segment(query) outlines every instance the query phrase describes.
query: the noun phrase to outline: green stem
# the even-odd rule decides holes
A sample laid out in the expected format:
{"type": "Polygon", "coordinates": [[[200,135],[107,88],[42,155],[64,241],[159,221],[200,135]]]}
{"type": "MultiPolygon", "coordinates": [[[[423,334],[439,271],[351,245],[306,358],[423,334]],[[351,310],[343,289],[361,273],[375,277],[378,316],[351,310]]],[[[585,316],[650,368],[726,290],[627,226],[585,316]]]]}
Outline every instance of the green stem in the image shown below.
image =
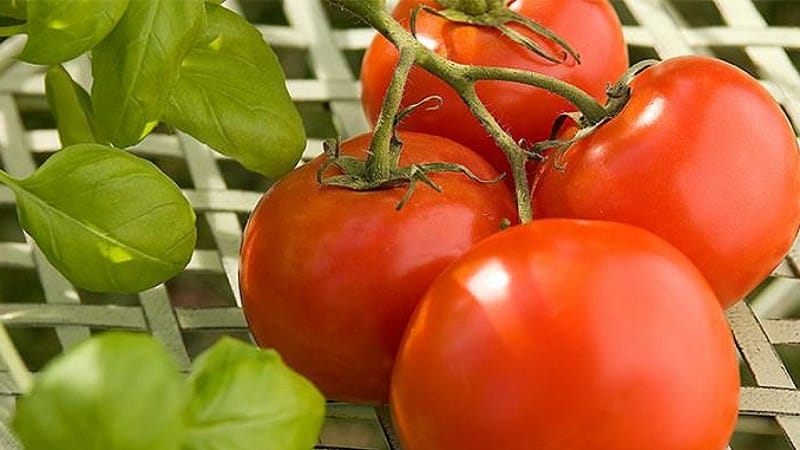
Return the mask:
{"type": "Polygon", "coordinates": [[[0,183],[5,185],[15,191],[18,186],[19,188],[19,181],[6,172],[0,169],[0,183]]]}
{"type": "Polygon", "coordinates": [[[463,65],[458,69],[463,70],[464,75],[473,81],[484,80],[497,80],[514,82],[539,87],[564,98],[577,107],[584,117],[593,125],[609,117],[606,109],[589,94],[575,86],[558,79],[534,72],[515,69],[463,65]]]}
{"type": "Polygon", "coordinates": [[[435,0],[443,7],[453,9],[472,15],[478,15],[482,14],[505,7],[504,0],[435,0]]]}
{"type": "Polygon", "coordinates": [[[504,132],[493,116],[479,98],[473,86],[471,85],[458,90],[462,98],[467,104],[473,114],[506,154],[511,167],[516,196],[518,216],[521,224],[532,221],[531,192],[528,186],[527,169],[526,171],[527,154],[521,150],[508,133],[504,132]]]}
{"type": "Polygon", "coordinates": [[[13,380],[22,393],[28,393],[33,385],[33,376],[26,366],[13,343],[8,333],[6,328],[0,320],[0,356],[7,366],[13,380]]]}
{"type": "Polygon", "coordinates": [[[486,13],[489,9],[489,5],[487,0],[435,0],[444,8],[454,9],[472,15],[478,15],[486,13]]]}
{"type": "Polygon", "coordinates": [[[7,37],[27,32],[27,23],[23,23],[21,24],[5,26],[0,27],[0,37],[7,37]]]}
{"type": "Polygon", "coordinates": [[[409,47],[403,47],[400,51],[400,56],[392,78],[383,101],[382,108],[373,132],[369,155],[366,162],[367,175],[371,180],[387,179],[392,169],[398,167],[399,153],[392,144],[395,131],[395,119],[400,108],[403,93],[407,78],[415,60],[415,54],[413,49],[409,47]]]}

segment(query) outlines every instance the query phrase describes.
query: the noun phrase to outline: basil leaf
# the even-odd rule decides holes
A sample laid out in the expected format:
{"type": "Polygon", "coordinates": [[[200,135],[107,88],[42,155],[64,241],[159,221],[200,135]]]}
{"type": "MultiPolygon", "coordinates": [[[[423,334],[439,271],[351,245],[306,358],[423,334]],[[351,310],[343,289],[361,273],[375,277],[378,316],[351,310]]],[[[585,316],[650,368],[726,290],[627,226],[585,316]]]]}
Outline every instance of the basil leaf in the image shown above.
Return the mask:
{"type": "Polygon", "coordinates": [[[287,367],[275,351],[259,349],[230,338],[224,338],[195,361],[192,372],[187,381],[192,391],[192,397],[188,409],[187,422],[188,426],[182,450],[307,450],[312,448],[320,434],[325,408],[324,398],[311,383],[287,367]]]}
{"type": "Polygon", "coordinates": [[[126,147],[136,144],[157,125],[166,107],[169,93],[177,81],[179,68],[183,59],[205,26],[205,10],[203,0],[137,0],[130,3],[125,14],[112,32],[93,51],[92,69],[94,80],[92,91],[92,103],[99,131],[118,147],[126,147]]]}
{"type": "Polygon", "coordinates": [[[27,450],[178,450],[183,430],[182,412],[186,399],[186,392],[174,363],[161,345],[150,336],[116,332],[104,334],[86,341],[51,362],[38,377],[31,392],[19,401],[13,423],[14,429],[27,450]]]}
{"type": "Polygon", "coordinates": [[[27,11],[27,0],[0,0],[0,17],[6,17],[23,20],[26,19],[27,11]]]}
{"type": "Polygon", "coordinates": [[[67,146],[80,143],[94,143],[98,141],[93,130],[93,120],[91,106],[91,100],[88,93],[72,79],[69,73],[60,65],[56,65],[49,68],[45,76],[45,84],[47,101],[56,121],[59,135],[62,146],[67,146]]]}
{"type": "Polygon", "coordinates": [[[205,32],[185,59],[181,68],[179,81],[172,92],[164,121],[240,162],[246,168],[269,177],[278,177],[293,169],[301,157],[305,144],[305,134],[300,116],[287,91],[283,71],[276,56],[257,30],[236,14],[222,7],[208,4],[208,25],[205,32]]]}
{"type": "Polygon", "coordinates": [[[28,62],[39,64],[57,64],[74,58],[91,49],[109,34],[123,15],[128,5],[128,0],[28,0],[27,15],[27,25],[28,39],[20,58],[28,62]]]}
{"type": "Polygon", "coordinates": [[[92,291],[127,293],[142,291],[168,279],[181,271],[189,261],[196,240],[195,217],[193,210],[177,186],[151,163],[123,151],[96,144],[81,144],[66,148],[54,154],[29,178],[14,181],[10,186],[17,196],[17,204],[21,225],[32,236],[48,259],[67,279],[77,286],[92,291]]]}

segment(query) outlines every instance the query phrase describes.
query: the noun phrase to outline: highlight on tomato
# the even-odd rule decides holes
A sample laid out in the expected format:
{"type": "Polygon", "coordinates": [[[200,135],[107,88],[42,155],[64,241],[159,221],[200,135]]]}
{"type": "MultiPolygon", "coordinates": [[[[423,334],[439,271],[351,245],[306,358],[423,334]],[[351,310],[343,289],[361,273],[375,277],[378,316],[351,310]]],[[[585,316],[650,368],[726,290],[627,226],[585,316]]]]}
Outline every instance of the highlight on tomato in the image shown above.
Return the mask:
{"type": "Polygon", "coordinates": [[[686,254],[707,278],[723,306],[729,307],[755,288],[778,264],[791,247],[800,225],[800,160],[795,135],[782,109],[759,82],[735,66],[710,57],[686,56],[663,61],[635,76],[630,86],[631,97],[619,114],[570,146],[560,155],[550,157],[559,164],[543,164],[533,191],[533,213],[538,218],[560,217],[619,221],[642,227],[664,238],[686,254]]]}
{"type": "MultiPolygon", "coordinates": [[[[325,155],[283,177],[265,194],[247,222],[242,249],[240,280],[244,313],[257,344],[276,349],[290,366],[313,381],[329,399],[354,402],[384,403],[388,400],[389,380],[397,348],[413,308],[436,276],[448,265],[478,241],[500,230],[504,221],[516,219],[513,198],[505,183],[481,184],[459,173],[433,173],[426,175],[441,187],[441,193],[421,184],[398,212],[397,206],[407,194],[407,187],[389,188],[363,192],[319,184],[317,177],[325,155]]],[[[423,162],[444,161],[461,164],[486,181],[498,177],[497,171],[472,151],[446,138],[402,131],[399,136],[403,143],[400,164],[404,166],[423,162]]],[[[364,158],[372,135],[366,134],[341,143],[340,154],[364,158]]]]}
{"type": "Polygon", "coordinates": [[[477,244],[439,276],[422,299],[406,333],[395,366],[391,389],[392,411],[405,450],[553,450],[576,449],[655,450],[724,449],[737,419],[739,376],[736,351],[726,320],[713,292],[703,276],[683,254],[656,235],[632,226],[611,222],[546,219],[510,228],[477,244]]]}
{"type": "MultiPolygon", "coordinates": [[[[523,21],[533,21],[551,32],[574,51],[575,56],[569,54],[563,46],[516,21],[504,23],[511,33],[528,40],[542,49],[546,56],[540,55],[496,27],[472,25],[441,17],[442,5],[461,3],[457,1],[401,0],[393,11],[393,16],[406,28],[410,28],[410,19],[415,8],[426,7],[417,11],[415,31],[418,41],[439,55],[464,64],[522,69],[548,75],[575,85],[599,100],[605,99],[605,87],[624,73],[628,65],[627,49],[618,17],[609,1],[517,0],[508,2],[490,1],[485,3],[501,6],[483,15],[490,17],[511,14],[523,21]]],[[[450,86],[421,68],[413,68],[404,95],[403,106],[435,94],[443,98],[442,108],[436,113],[411,116],[403,121],[400,128],[449,137],[475,150],[501,171],[508,171],[508,164],[502,152],[450,86]]],[[[531,143],[548,139],[555,116],[567,111],[575,111],[575,107],[562,98],[539,88],[501,81],[486,81],[476,84],[477,93],[500,124],[517,140],[524,139],[531,143]]],[[[398,59],[398,50],[382,36],[375,36],[364,57],[360,77],[362,84],[362,102],[367,115],[374,124],[378,116],[385,93],[398,59]]],[[[464,15],[457,7],[449,8],[455,18],[478,20],[475,16],[464,15]]]]}

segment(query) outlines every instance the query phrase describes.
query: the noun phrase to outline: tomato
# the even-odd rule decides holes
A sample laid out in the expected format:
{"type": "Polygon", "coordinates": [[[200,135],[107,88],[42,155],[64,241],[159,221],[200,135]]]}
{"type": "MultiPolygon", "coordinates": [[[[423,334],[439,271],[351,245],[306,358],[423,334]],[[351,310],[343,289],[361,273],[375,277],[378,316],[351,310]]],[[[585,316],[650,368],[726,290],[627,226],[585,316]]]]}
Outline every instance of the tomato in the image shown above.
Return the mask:
{"type": "MultiPolygon", "coordinates": [[[[512,194],[504,183],[480,184],[456,173],[430,174],[430,178],[443,188],[441,194],[422,184],[399,212],[395,208],[406,192],[405,188],[360,192],[334,187],[321,187],[316,179],[322,156],[282,178],[264,196],[248,220],[242,246],[240,279],[244,313],[258,345],[277,349],[288,365],[312,380],[329,398],[345,401],[379,403],[387,402],[390,373],[399,342],[413,309],[431,282],[447,265],[481,239],[500,230],[503,218],[516,218],[512,194]]],[[[414,133],[400,133],[404,143],[400,165],[430,161],[448,161],[463,164],[482,178],[493,179],[498,173],[475,153],[445,138],[414,133]]],[[[341,152],[346,155],[364,156],[371,136],[363,135],[342,143],[341,152]]]]}
{"type": "MultiPolygon", "coordinates": [[[[579,66],[571,57],[564,64],[554,64],[509,39],[493,29],[453,23],[425,12],[419,13],[416,27],[418,40],[432,51],[453,61],[473,65],[496,66],[529,70],[555,77],[580,87],[599,100],[605,100],[606,85],[615,81],[624,73],[628,65],[627,52],[618,18],[608,0],[517,0],[510,3],[511,9],[538,22],[561,37],[581,55],[582,62],[579,66]]],[[[504,155],[452,88],[421,68],[413,68],[410,74],[404,95],[403,105],[408,105],[435,94],[443,97],[443,104],[438,111],[413,115],[402,121],[401,128],[444,136],[457,141],[477,151],[501,171],[509,169],[504,155]]],[[[538,88],[508,82],[486,81],[476,84],[478,94],[501,125],[516,139],[525,139],[531,143],[548,139],[555,116],[566,111],[575,111],[574,107],[562,98],[538,88]]],[[[394,71],[399,52],[384,38],[378,35],[368,48],[361,69],[362,101],[366,114],[374,123],[379,114],[383,97],[394,71]]],[[[407,28],[411,11],[420,3],[441,10],[434,0],[401,0],[392,13],[407,28]]],[[[557,53],[562,50],[512,23],[510,27],[528,36],[550,51],[557,53]]]]}
{"type": "Polygon", "coordinates": [[[662,450],[722,450],[731,436],[737,416],[739,378],[736,350],[723,313],[710,287],[692,263],[676,249],[650,232],[625,224],[557,219],[545,219],[514,227],[477,244],[439,276],[421,301],[400,347],[392,382],[392,407],[399,435],[406,450],[563,450],[567,449],[662,450]]]}
{"type": "Polygon", "coordinates": [[[565,217],[619,221],[637,225],[658,234],[684,252],[702,271],[725,307],[732,305],[765,278],[791,247],[800,223],[800,163],[795,135],[781,109],[761,85],[738,68],[718,60],[705,57],[687,56],[664,61],[638,75],[632,83],[632,97],[621,113],[590,135],[570,147],[564,155],[565,168],[562,172],[547,163],[534,188],[533,208],[535,217],[565,217]]]}

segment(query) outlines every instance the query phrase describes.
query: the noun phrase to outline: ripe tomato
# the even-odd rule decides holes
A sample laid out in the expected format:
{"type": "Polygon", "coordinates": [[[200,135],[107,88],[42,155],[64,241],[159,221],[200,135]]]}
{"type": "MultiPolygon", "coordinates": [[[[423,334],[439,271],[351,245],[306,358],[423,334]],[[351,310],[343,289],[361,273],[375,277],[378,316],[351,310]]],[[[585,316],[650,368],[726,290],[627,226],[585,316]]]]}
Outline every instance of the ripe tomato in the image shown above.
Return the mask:
{"type": "Polygon", "coordinates": [[[723,449],[732,433],[737,415],[739,379],[736,351],[721,308],[704,278],[684,255],[657,236],[638,228],[620,223],[551,219],[511,228],[476,245],[438,277],[419,304],[400,347],[392,382],[392,407],[399,434],[406,450],[528,450],[603,449],[626,450],[700,450],[723,449]]]}
{"type": "Polygon", "coordinates": [[[638,75],[632,83],[632,97],[620,114],[568,149],[564,156],[565,167],[562,173],[546,163],[534,189],[534,217],[567,217],[618,221],[637,225],[659,235],[684,252],[702,270],[725,308],[732,305],[765,278],[790,248],[800,224],[800,161],[793,131],[778,105],[758,82],[734,66],[707,57],[689,56],[664,61],[638,75]]]}
{"type": "MultiPolygon", "coordinates": [[[[421,185],[400,212],[395,209],[405,192],[404,188],[364,192],[320,186],[315,178],[323,158],[318,158],[281,179],[265,194],[248,221],[242,246],[240,280],[244,312],[255,339],[261,346],[276,348],[288,364],[314,382],[330,398],[346,401],[379,403],[387,401],[390,373],[397,348],[413,308],[432,281],[447,265],[481,239],[500,230],[502,218],[516,218],[512,194],[504,183],[480,184],[454,172],[429,175],[444,188],[441,194],[421,185]]],[[[414,133],[400,133],[404,143],[400,164],[440,161],[461,163],[482,178],[496,178],[497,172],[473,152],[445,138],[414,133]]],[[[364,156],[371,136],[363,135],[343,143],[340,151],[346,155],[364,156]]]]}
{"type": "MultiPolygon", "coordinates": [[[[511,9],[538,22],[561,37],[581,55],[582,64],[578,65],[571,57],[562,64],[555,64],[535,54],[492,29],[454,23],[424,12],[419,14],[416,26],[418,41],[438,54],[460,63],[523,69],[548,75],[576,85],[600,100],[604,100],[606,85],[617,80],[628,67],[627,51],[618,17],[607,0],[518,0],[511,2],[511,9]]],[[[408,105],[431,95],[440,95],[444,101],[439,111],[413,115],[402,121],[401,128],[444,136],[457,141],[475,150],[501,171],[507,170],[508,165],[502,152],[473,116],[453,89],[421,68],[411,70],[402,105],[408,105]]],[[[529,142],[537,142],[548,138],[554,118],[562,112],[575,110],[574,106],[561,98],[538,88],[508,82],[484,81],[476,86],[478,94],[501,125],[517,140],[524,138],[529,142]]],[[[398,60],[398,51],[384,37],[376,36],[364,56],[361,73],[362,102],[367,115],[373,122],[377,119],[383,99],[398,60]]],[[[423,4],[438,9],[442,8],[433,0],[401,0],[392,14],[407,28],[411,11],[418,5],[423,4]]],[[[515,24],[510,27],[530,37],[545,48],[557,54],[561,50],[515,24]]]]}

